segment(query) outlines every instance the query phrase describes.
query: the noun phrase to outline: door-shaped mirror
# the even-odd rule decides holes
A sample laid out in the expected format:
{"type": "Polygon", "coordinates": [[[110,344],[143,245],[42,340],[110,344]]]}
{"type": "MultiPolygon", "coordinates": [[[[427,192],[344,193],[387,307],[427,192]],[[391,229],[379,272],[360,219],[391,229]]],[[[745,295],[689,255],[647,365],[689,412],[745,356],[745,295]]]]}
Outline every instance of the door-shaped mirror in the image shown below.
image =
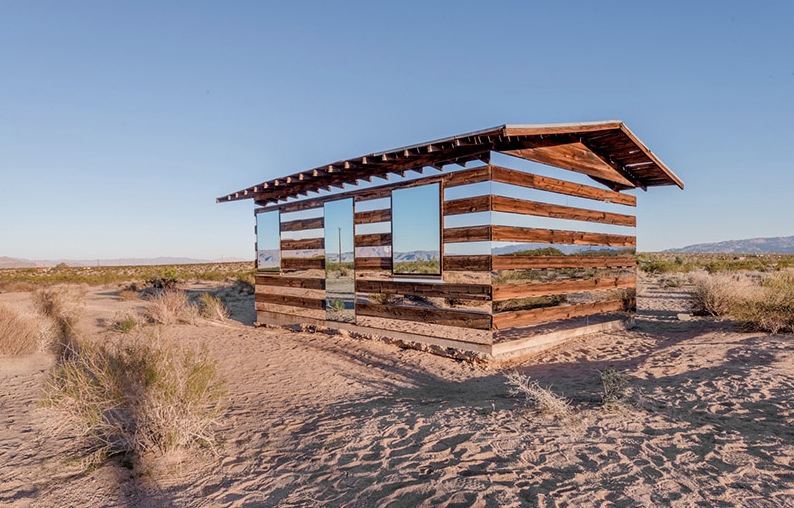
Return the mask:
{"type": "Polygon", "coordinates": [[[279,211],[257,213],[256,218],[257,258],[257,267],[258,271],[275,272],[280,271],[280,215],[279,211]]]}
{"type": "Polygon", "coordinates": [[[441,201],[440,184],[435,183],[392,191],[392,240],[393,274],[398,275],[441,275],[441,201]]]}
{"type": "Polygon", "coordinates": [[[355,322],[354,240],[354,211],[352,199],[344,199],[336,201],[325,203],[324,208],[325,266],[326,280],[326,315],[328,320],[346,322],[355,322]]]}

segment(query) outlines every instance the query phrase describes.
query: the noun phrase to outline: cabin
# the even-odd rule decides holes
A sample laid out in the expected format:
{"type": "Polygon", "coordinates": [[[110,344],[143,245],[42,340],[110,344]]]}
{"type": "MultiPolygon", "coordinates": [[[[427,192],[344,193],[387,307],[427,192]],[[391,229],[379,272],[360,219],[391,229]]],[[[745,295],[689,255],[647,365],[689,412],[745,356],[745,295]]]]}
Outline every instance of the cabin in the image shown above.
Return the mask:
{"type": "Polygon", "coordinates": [[[683,186],[683,182],[620,121],[541,125],[506,125],[361,156],[273,179],[219,198],[219,202],[251,199],[255,202],[257,275],[255,301],[258,325],[323,327],[387,340],[452,357],[506,360],[515,359],[581,335],[632,326],[636,303],[636,190],[659,186],[683,186]]]}

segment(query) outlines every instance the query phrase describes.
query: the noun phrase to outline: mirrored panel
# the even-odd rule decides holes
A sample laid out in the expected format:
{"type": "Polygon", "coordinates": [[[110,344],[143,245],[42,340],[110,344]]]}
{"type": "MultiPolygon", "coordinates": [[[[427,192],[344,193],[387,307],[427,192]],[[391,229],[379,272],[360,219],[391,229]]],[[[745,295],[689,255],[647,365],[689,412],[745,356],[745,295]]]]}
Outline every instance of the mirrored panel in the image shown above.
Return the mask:
{"type": "Polygon", "coordinates": [[[276,272],[280,271],[280,220],[279,211],[272,211],[256,214],[257,248],[257,267],[258,271],[276,272]]]}
{"type": "Polygon", "coordinates": [[[392,241],[393,271],[395,275],[441,275],[441,205],[440,184],[436,183],[411,188],[392,190],[392,241]]]}
{"type": "Polygon", "coordinates": [[[355,322],[354,236],[354,211],[352,198],[329,202],[324,205],[325,268],[326,274],[326,318],[333,321],[350,322],[355,322]]]}

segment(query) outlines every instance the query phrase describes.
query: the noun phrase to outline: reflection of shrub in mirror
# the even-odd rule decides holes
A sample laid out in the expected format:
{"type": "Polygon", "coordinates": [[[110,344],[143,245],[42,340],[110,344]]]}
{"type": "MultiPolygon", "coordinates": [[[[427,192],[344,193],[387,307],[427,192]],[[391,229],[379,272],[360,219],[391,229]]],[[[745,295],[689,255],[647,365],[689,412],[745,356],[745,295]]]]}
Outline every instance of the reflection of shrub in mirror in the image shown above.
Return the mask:
{"type": "Polygon", "coordinates": [[[256,214],[257,238],[257,270],[264,271],[276,272],[280,271],[280,215],[278,211],[268,212],[256,214]]]}
{"type": "Polygon", "coordinates": [[[436,183],[410,188],[393,190],[392,195],[392,240],[393,270],[395,274],[405,275],[416,274],[441,275],[441,205],[440,184],[436,183]]]}

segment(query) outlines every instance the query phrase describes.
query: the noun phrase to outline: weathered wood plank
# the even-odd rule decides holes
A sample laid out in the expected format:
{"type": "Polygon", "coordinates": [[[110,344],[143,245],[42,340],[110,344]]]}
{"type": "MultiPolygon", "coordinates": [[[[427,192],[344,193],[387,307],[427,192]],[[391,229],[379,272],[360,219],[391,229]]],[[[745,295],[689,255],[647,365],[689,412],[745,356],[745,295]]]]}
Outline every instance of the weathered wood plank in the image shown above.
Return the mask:
{"type": "Polygon", "coordinates": [[[489,241],[492,239],[492,226],[485,225],[487,226],[479,226],[443,229],[443,239],[445,243],[464,242],[489,241]]]}
{"type": "Polygon", "coordinates": [[[449,271],[490,271],[492,266],[491,262],[492,256],[488,255],[456,255],[452,256],[443,256],[443,269],[449,271]]]}
{"type": "Polygon", "coordinates": [[[325,279],[321,278],[292,277],[282,276],[273,276],[257,275],[255,280],[256,285],[265,286],[285,287],[306,289],[323,290],[325,289],[325,279]]]}
{"type": "Polygon", "coordinates": [[[390,246],[392,241],[392,237],[391,233],[374,233],[376,234],[355,235],[355,247],[384,246],[390,246]]]}
{"type": "Polygon", "coordinates": [[[259,303],[270,303],[309,309],[325,309],[326,299],[300,297],[296,296],[267,293],[257,293],[255,296],[255,301],[259,303]]]}
{"type": "Polygon", "coordinates": [[[537,175],[498,166],[492,166],[492,180],[498,182],[573,196],[636,207],[636,197],[618,192],[537,175]]]}
{"type": "Polygon", "coordinates": [[[325,259],[322,257],[315,257],[311,258],[281,258],[281,270],[298,270],[321,269],[325,269],[325,259]]]}
{"type": "Polygon", "coordinates": [[[498,285],[493,287],[493,300],[497,301],[547,295],[575,293],[589,291],[637,287],[635,277],[615,277],[613,278],[564,280],[545,283],[513,284],[498,285]]]}
{"type": "Polygon", "coordinates": [[[322,229],[324,226],[324,217],[316,217],[318,218],[313,218],[282,222],[281,225],[281,231],[299,231],[315,229],[322,229]]]}
{"type": "Polygon", "coordinates": [[[372,269],[391,270],[392,268],[392,257],[355,257],[355,270],[361,270],[372,269]]]}
{"type": "Polygon", "coordinates": [[[391,305],[386,305],[363,303],[356,303],[356,314],[362,316],[377,317],[413,321],[423,323],[487,330],[491,328],[491,318],[490,314],[470,312],[391,305]]]}
{"type": "Polygon", "coordinates": [[[528,160],[581,173],[621,184],[630,187],[635,187],[634,183],[622,175],[580,142],[574,142],[557,145],[533,147],[506,151],[505,153],[528,160]]]}
{"type": "Polygon", "coordinates": [[[445,216],[482,212],[489,211],[491,208],[491,202],[492,196],[488,195],[452,200],[444,202],[443,207],[443,212],[445,216]]]}
{"type": "Polygon", "coordinates": [[[619,311],[623,310],[623,302],[619,299],[599,302],[573,305],[567,305],[528,310],[497,313],[493,317],[493,329],[498,330],[514,327],[530,325],[597,314],[606,312],[619,311]]]}
{"type": "Polygon", "coordinates": [[[492,196],[492,211],[565,219],[634,227],[636,226],[636,218],[631,215],[599,211],[567,206],[551,204],[499,196],[492,196]]]}
{"type": "Polygon", "coordinates": [[[381,209],[379,210],[356,212],[354,218],[355,224],[367,224],[372,223],[387,222],[391,221],[391,209],[381,209]]]}
{"type": "Polygon", "coordinates": [[[589,245],[634,247],[637,239],[633,236],[558,230],[527,228],[508,226],[491,226],[491,240],[496,241],[503,241],[537,243],[562,244],[589,245]]]}
{"type": "Polygon", "coordinates": [[[319,250],[324,249],[324,238],[309,238],[311,239],[291,240],[286,240],[282,239],[281,244],[281,250],[310,250],[315,249],[319,250]]]}
{"type": "Polygon", "coordinates": [[[428,297],[441,297],[483,300],[490,300],[491,286],[483,284],[432,283],[377,280],[364,280],[358,279],[355,286],[356,292],[363,293],[390,294],[401,294],[428,297]]]}
{"type": "Polygon", "coordinates": [[[501,255],[493,257],[492,266],[494,270],[525,269],[575,268],[598,268],[631,267],[636,266],[636,258],[632,256],[578,256],[574,255],[568,256],[524,256],[501,255]]]}

